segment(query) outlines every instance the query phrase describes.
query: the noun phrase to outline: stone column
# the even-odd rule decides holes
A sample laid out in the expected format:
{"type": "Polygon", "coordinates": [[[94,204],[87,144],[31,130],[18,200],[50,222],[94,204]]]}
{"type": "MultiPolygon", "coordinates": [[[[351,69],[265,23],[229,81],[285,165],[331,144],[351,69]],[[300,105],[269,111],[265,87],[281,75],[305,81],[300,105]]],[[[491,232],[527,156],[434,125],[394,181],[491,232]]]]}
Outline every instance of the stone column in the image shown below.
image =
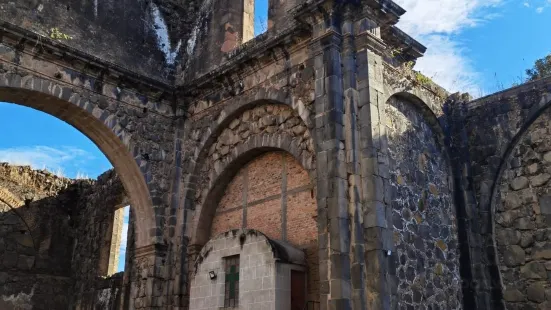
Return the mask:
{"type": "Polygon", "coordinates": [[[318,209],[320,281],[320,295],[321,309],[351,310],[350,249],[350,218],[348,212],[348,190],[345,148],[343,93],[343,80],[341,54],[341,46],[342,38],[337,9],[331,4],[327,4],[326,11],[312,19],[314,32],[313,39],[310,48],[311,56],[314,60],[315,79],[315,131],[317,170],[317,197],[318,209]]]}
{"type": "Polygon", "coordinates": [[[352,296],[352,308],[359,310],[366,309],[366,296],[365,287],[366,283],[365,244],[363,225],[363,210],[361,193],[360,142],[361,135],[358,111],[359,94],[356,81],[357,69],[354,30],[354,12],[358,8],[349,4],[344,10],[342,30],[343,37],[342,50],[343,85],[344,95],[344,119],[345,153],[348,177],[348,210],[351,221],[351,249],[350,253],[352,296]]]}
{"type": "Polygon", "coordinates": [[[141,309],[166,309],[167,298],[166,251],[166,246],[162,244],[152,244],[147,246],[136,249],[133,258],[134,264],[130,276],[130,290],[128,310],[141,309]]]}
{"type": "Polygon", "coordinates": [[[360,144],[360,164],[363,210],[363,223],[365,243],[366,283],[367,308],[372,310],[381,309],[393,309],[397,300],[394,296],[396,288],[394,260],[394,245],[392,236],[393,228],[391,218],[389,172],[388,147],[386,132],[386,125],[385,108],[386,100],[383,87],[383,59],[380,55],[385,48],[384,44],[380,38],[380,33],[377,23],[365,17],[356,21],[356,28],[359,32],[355,34],[356,45],[357,79],[357,89],[359,94],[358,111],[361,135],[360,144]]]}

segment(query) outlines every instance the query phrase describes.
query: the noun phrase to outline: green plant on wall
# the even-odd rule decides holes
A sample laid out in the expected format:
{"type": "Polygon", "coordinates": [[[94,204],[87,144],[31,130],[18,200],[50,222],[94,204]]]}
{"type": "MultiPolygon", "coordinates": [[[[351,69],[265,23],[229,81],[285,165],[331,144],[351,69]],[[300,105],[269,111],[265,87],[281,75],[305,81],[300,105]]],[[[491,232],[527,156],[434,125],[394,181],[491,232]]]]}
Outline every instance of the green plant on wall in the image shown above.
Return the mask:
{"type": "Polygon", "coordinates": [[[420,72],[415,72],[415,77],[417,82],[423,85],[425,85],[430,83],[433,81],[430,78],[424,75],[420,72]]]}
{"type": "Polygon", "coordinates": [[[69,40],[73,39],[72,37],[66,34],[61,32],[57,27],[50,29],[50,38],[54,39],[69,40]]]}
{"type": "Polygon", "coordinates": [[[391,56],[394,58],[402,54],[403,50],[402,48],[397,48],[392,50],[391,51],[391,56]]]}

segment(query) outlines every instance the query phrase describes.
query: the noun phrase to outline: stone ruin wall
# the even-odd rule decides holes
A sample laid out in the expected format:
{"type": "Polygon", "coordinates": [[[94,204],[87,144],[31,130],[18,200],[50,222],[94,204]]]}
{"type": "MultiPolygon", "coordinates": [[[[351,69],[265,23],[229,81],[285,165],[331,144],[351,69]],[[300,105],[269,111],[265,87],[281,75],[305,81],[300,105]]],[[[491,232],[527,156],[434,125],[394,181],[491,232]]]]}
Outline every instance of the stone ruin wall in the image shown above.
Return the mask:
{"type": "Polygon", "coordinates": [[[400,309],[418,309],[423,306],[427,306],[431,309],[462,309],[461,281],[459,273],[459,258],[456,213],[453,201],[450,166],[445,154],[444,146],[440,144],[437,135],[418,108],[412,102],[393,96],[386,104],[386,111],[389,153],[390,181],[390,193],[384,193],[391,201],[394,232],[394,242],[396,249],[394,265],[396,269],[389,272],[396,272],[398,303],[400,309]]]}
{"type": "Polygon", "coordinates": [[[551,129],[549,125],[551,121],[551,110],[547,109],[528,129],[527,133],[515,147],[504,171],[499,185],[495,210],[495,240],[497,248],[498,263],[503,285],[503,295],[507,309],[511,310],[524,309],[551,309],[551,182],[551,129]]]}
{"type": "MultiPolygon", "coordinates": [[[[75,224],[75,232],[82,232],[75,235],[72,263],[72,277],[75,283],[73,294],[75,298],[73,305],[81,310],[94,309],[97,305],[101,305],[102,309],[108,309],[113,305],[121,302],[123,278],[123,273],[108,274],[109,260],[111,253],[111,239],[113,235],[113,224],[115,223],[116,209],[128,205],[123,186],[114,170],[109,170],[98,177],[97,181],[84,188],[80,194],[78,208],[74,210],[75,224]]],[[[129,242],[129,248],[134,245],[129,242]]]]}
{"type": "Polygon", "coordinates": [[[121,300],[122,286],[122,273],[108,278],[106,271],[113,220],[116,207],[124,202],[124,191],[116,174],[112,170],[99,177],[98,181],[86,180],[73,180],[56,176],[46,171],[33,170],[26,166],[12,166],[0,162],[0,310],[29,309],[39,310],[66,309],[72,305],[79,309],[109,309],[121,300]],[[99,277],[98,271],[102,273],[103,277],[99,277]]]}
{"type": "Polygon", "coordinates": [[[69,229],[69,215],[64,207],[75,202],[72,196],[61,193],[74,183],[70,180],[61,178],[44,171],[34,171],[27,167],[14,167],[0,162],[0,309],[27,309],[30,305],[37,309],[59,309],[67,306],[69,302],[68,292],[71,286],[70,273],[70,256],[72,245],[71,240],[67,233],[69,229]]]}

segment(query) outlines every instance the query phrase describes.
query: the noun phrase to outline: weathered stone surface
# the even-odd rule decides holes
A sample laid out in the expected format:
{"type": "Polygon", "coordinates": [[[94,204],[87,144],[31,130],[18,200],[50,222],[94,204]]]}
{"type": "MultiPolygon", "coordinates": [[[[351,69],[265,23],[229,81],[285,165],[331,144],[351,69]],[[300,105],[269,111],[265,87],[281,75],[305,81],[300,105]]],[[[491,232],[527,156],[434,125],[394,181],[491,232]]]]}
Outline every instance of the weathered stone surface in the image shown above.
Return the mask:
{"type": "MultiPolygon", "coordinates": [[[[393,26],[404,11],[391,1],[368,1],[340,4],[289,1],[269,2],[268,32],[253,39],[253,1],[228,1],[231,11],[213,1],[129,1],[25,0],[4,2],[0,8],[2,28],[0,47],[0,99],[34,107],[67,121],[89,136],[112,160],[136,210],[129,241],[141,248],[128,250],[128,274],[116,276],[104,281],[97,278],[98,264],[104,261],[111,211],[93,207],[111,205],[112,193],[123,186],[105,179],[88,183],[80,181],[58,190],[59,183],[46,184],[36,201],[2,195],[0,222],[0,265],[8,272],[22,272],[5,280],[0,294],[19,301],[37,284],[31,301],[57,295],[40,306],[49,309],[68,309],[69,294],[77,309],[117,309],[119,304],[132,309],[195,309],[215,304],[205,296],[190,308],[190,273],[213,225],[214,209],[223,197],[224,186],[248,162],[267,152],[283,150],[291,154],[303,167],[313,187],[285,189],[259,201],[259,205],[282,195],[270,216],[244,217],[243,221],[255,225],[276,221],[283,232],[286,221],[309,222],[308,239],[319,241],[319,249],[309,248],[308,272],[319,275],[319,281],[307,285],[319,289],[308,297],[323,309],[494,309],[504,297],[508,310],[549,308],[534,281],[547,281],[540,266],[548,266],[551,214],[548,198],[551,174],[551,144],[548,107],[551,79],[544,79],[471,102],[468,96],[450,94],[409,68],[426,49],[393,26]],[[16,214],[11,204],[32,212],[36,217],[16,214]],[[307,207],[317,215],[302,211],[305,201],[317,201],[307,207]],[[280,212],[292,204],[299,212],[280,212]],[[37,211],[47,197],[51,204],[37,211]],[[499,294],[499,278],[505,283],[499,294]],[[45,280],[39,274],[53,276],[45,280]]],[[[254,179],[240,191],[246,206],[255,194],[247,189],[268,184],[254,179]]],[[[243,298],[263,300],[274,296],[267,291],[243,298]]],[[[299,227],[280,236],[291,240],[305,227],[299,227]]],[[[253,287],[271,288],[277,284],[259,281],[253,287]]],[[[240,203],[226,210],[243,215],[240,203]]]]}
{"type": "Polygon", "coordinates": [[[529,285],[527,288],[527,295],[528,299],[534,302],[538,302],[539,303],[545,301],[545,288],[543,284],[541,283],[536,283],[529,285]]]}
{"type": "MultiPolygon", "coordinates": [[[[0,243],[6,246],[0,246],[0,270],[5,271],[0,273],[2,288],[0,296],[17,295],[26,288],[33,289],[42,293],[31,300],[20,300],[25,303],[18,306],[26,309],[32,306],[47,309],[67,309],[70,305],[70,299],[81,305],[93,305],[97,302],[88,293],[103,289],[104,282],[97,280],[98,273],[103,276],[107,276],[107,264],[112,250],[110,244],[115,207],[119,205],[124,197],[124,190],[116,174],[110,172],[100,178],[99,182],[88,180],[72,180],[56,176],[46,171],[33,170],[29,167],[11,166],[0,162],[0,211],[0,243]],[[73,225],[68,220],[67,213],[72,214],[73,225]]],[[[113,304],[120,294],[121,282],[113,288],[115,292],[105,303],[113,304]]],[[[9,304],[0,306],[11,307],[9,304]]]]}
{"type": "Polygon", "coordinates": [[[530,178],[530,184],[535,187],[541,186],[545,184],[551,177],[551,175],[550,174],[544,173],[530,178]]]}
{"type": "MultiPolygon", "coordinates": [[[[471,248],[472,253],[484,253],[474,259],[487,267],[476,269],[484,271],[476,281],[487,281],[481,279],[491,279],[494,272],[500,272],[504,287],[502,288],[506,309],[545,309],[544,291],[549,288],[549,277],[547,267],[551,255],[548,250],[548,233],[549,225],[547,216],[551,211],[550,185],[551,157],[551,131],[548,124],[551,119],[551,112],[536,104],[550,101],[537,88],[530,92],[512,92],[508,95],[499,99],[495,97],[468,111],[469,124],[467,131],[471,136],[469,143],[470,155],[476,157],[473,161],[473,177],[477,204],[474,210],[479,210],[477,223],[482,229],[474,232],[470,238],[483,246],[471,248]],[[502,111],[485,112],[497,103],[499,100],[502,111]],[[492,227],[485,227],[488,220],[486,213],[493,222],[495,235],[492,235],[492,227]],[[490,124],[493,132],[482,133],[478,130],[490,124]],[[497,252],[496,263],[484,259],[490,256],[497,252]],[[502,153],[504,149],[509,149],[511,153],[495,156],[502,153]],[[484,121],[476,115],[488,114],[484,121]],[[497,251],[487,245],[495,242],[497,251]],[[519,137],[517,143],[512,137],[519,137]],[[537,117],[530,119],[529,114],[537,117]],[[498,264],[495,270],[492,264],[498,264]],[[494,156],[491,160],[487,156],[494,156]]],[[[476,293],[482,300],[486,293],[476,293]]],[[[543,85],[548,85],[551,80],[546,80],[543,85]]],[[[485,292],[489,292],[488,285],[485,292]]]]}
{"type": "Polygon", "coordinates": [[[541,262],[531,262],[521,267],[520,272],[522,277],[528,279],[543,279],[547,278],[547,272],[545,267],[543,263],[541,262]]]}
{"type": "Polygon", "coordinates": [[[551,243],[547,243],[541,246],[536,246],[533,250],[533,258],[536,259],[551,259],[551,243]]]}
{"type": "Polygon", "coordinates": [[[505,301],[512,302],[518,302],[523,301],[525,300],[525,296],[517,289],[507,289],[509,290],[505,290],[503,294],[504,296],[505,301]]]}
{"type": "Polygon", "coordinates": [[[524,177],[520,177],[513,179],[510,184],[512,189],[516,191],[516,190],[520,190],[525,188],[528,186],[529,182],[528,178],[524,177]]]}
{"type": "MultiPolygon", "coordinates": [[[[456,309],[460,308],[461,292],[460,283],[454,280],[459,277],[457,226],[449,184],[449,174],[442,156],[443,152],[434,129],[425,121],[412,102],[396,99],[390,101],[385,112],[390,125],[387,127],[390,163],[390,183],[393,189],[393,212],[396,250],[395,263],[398,275],[405,274],[398,279],[398,296],[412,296],[411,300],[399,299],[398,303],[404,307],[411,304],[416,309],[428,304],[444,309],[456,309]],[[445,300],[440,298],[439,294],[445,292],[449,295],[445,300]],[[430,291],[426,290],[427,286],[435,287],[430,291]],[[409,158],[418,158],[414,162],[409,158]],[[403,257],[403,261],[398,260],[403,257]]],[[[501,242],[515,244],[520,241],[520,235],[511,230],[511,236],[503,236],[501,242]]]]}
{"type": "Polygon", "coordinates": [[[514,245],[505,247],[503,252],[503,256],[504,264],[509,267],[512,267],[521,265],[525,263],[526,257],[524,249],[517,245],[514,245]]]}

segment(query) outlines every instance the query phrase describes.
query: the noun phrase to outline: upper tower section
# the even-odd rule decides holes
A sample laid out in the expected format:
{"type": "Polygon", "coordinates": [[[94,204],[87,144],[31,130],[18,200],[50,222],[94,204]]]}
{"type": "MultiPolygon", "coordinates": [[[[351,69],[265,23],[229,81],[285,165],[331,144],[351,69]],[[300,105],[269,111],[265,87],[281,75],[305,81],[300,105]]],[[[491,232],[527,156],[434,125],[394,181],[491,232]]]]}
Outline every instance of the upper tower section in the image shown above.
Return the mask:
{"type": "Polygon", "coordinates": [[[254,62],[258,64],[266,54],[291,53],[292,45],[299,41],[314,40],[328,30],[335,31],[343,35],[353,34],[358,44],[367,44],[374,52],[384,55],[386,61],[395,65],[413,62],[425,52],[426,48],[395,26],[406,11],[391,0],[306,0],[204,0],[198,11],[197,17],[182,55],[176,78],[176,85],[193,85],[198,79],[202,81],[215,75],[215,71],[229,71],[233,64],[254,62]],[[259,13],[254,11],[255,1],[267,1],[267,32],[255,37],[253,36],[254,18],[259,13]],[[353,24],[343,22],[353,20],[353,24]]]}

